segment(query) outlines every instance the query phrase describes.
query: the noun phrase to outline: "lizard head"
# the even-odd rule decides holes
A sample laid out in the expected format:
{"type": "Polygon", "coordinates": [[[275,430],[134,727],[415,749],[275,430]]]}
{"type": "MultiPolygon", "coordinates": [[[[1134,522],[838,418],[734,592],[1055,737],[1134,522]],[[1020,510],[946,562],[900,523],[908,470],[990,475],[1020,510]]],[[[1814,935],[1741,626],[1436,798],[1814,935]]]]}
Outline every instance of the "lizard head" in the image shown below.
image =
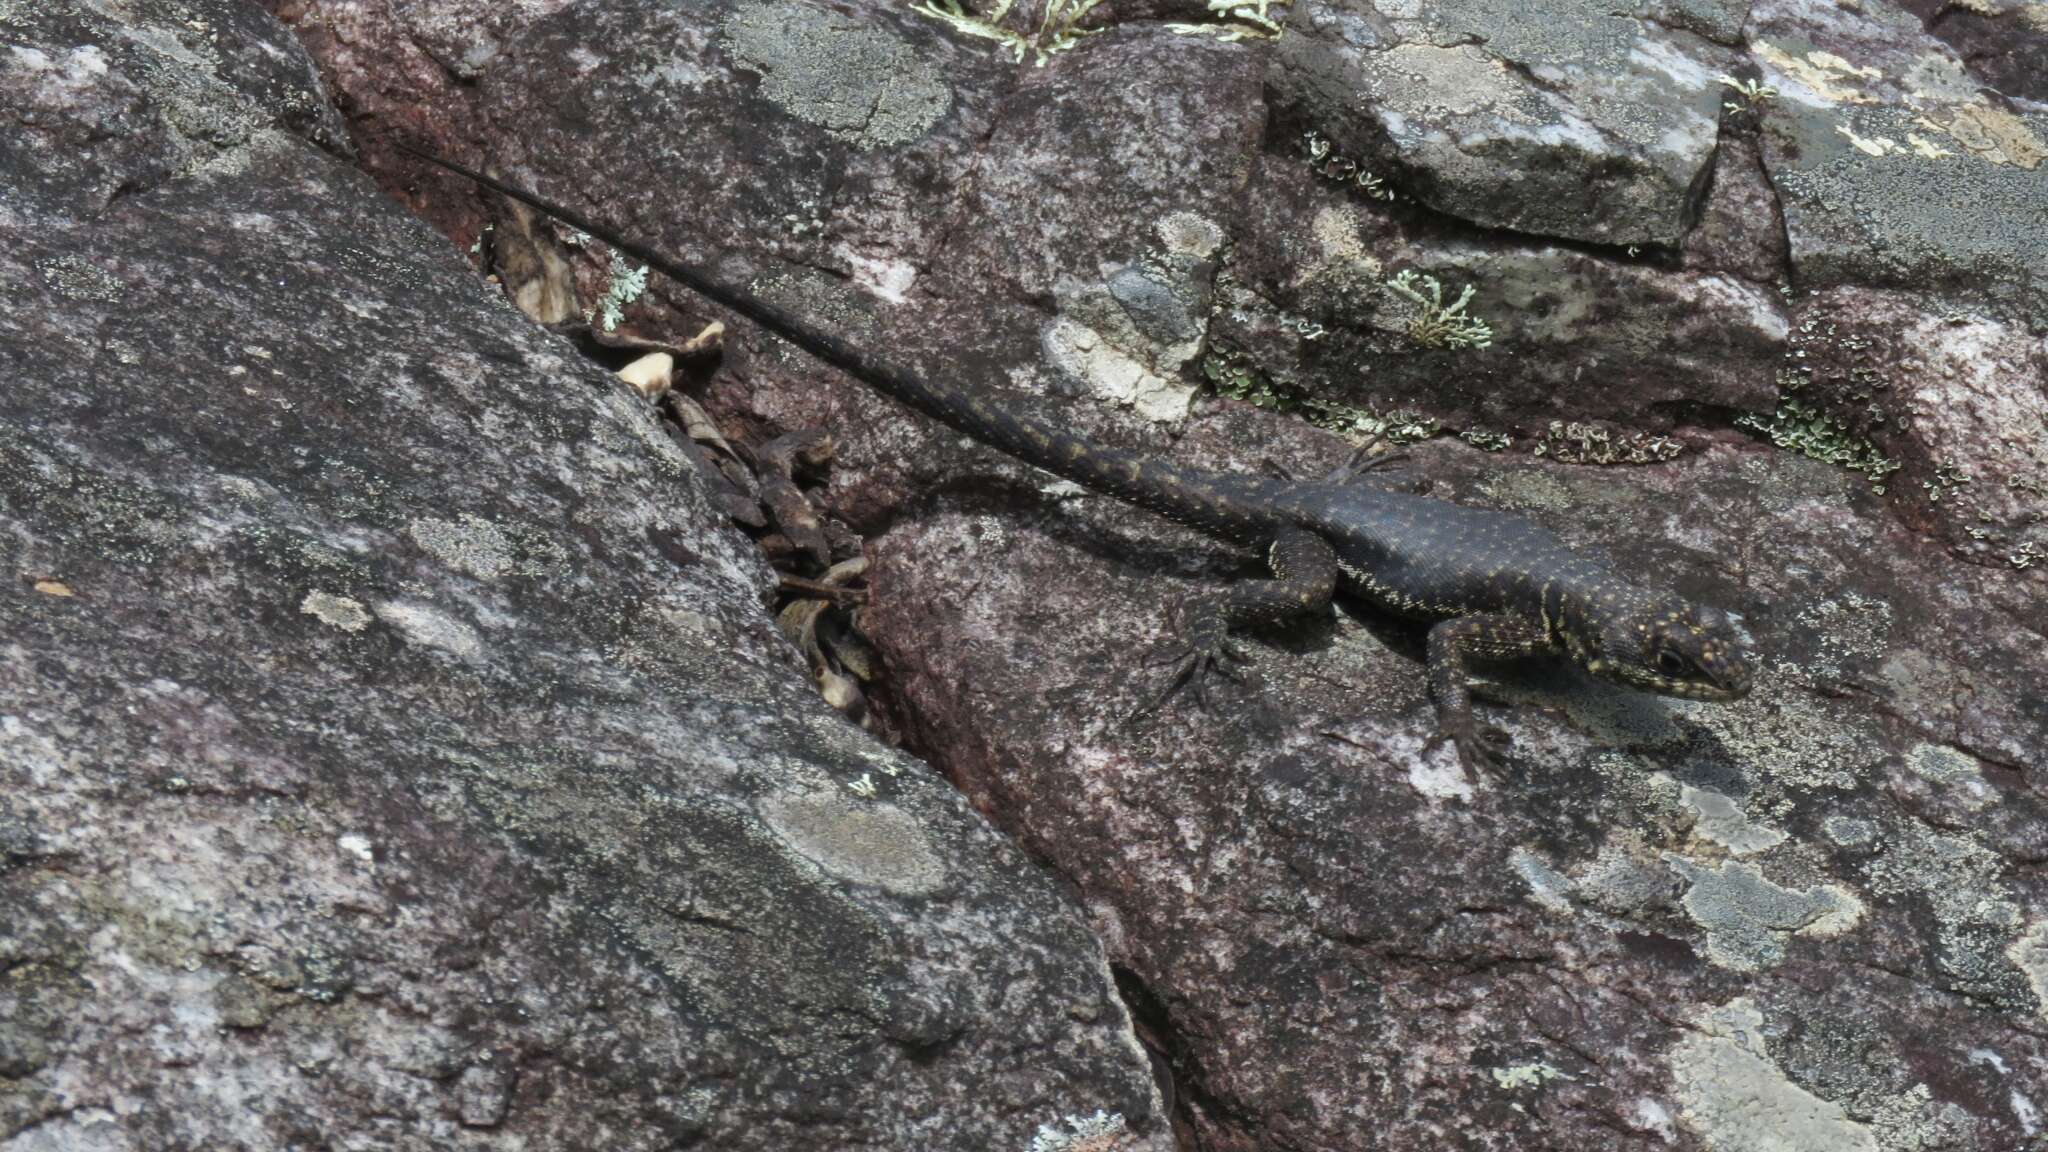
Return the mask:
{"type": "Polygon", "coordinates": [[[1654,597],[1634,603],[1598,624],[1599,650],[1585,654],[1587,670],[1608,680],[1656,693],[1706,701],[1734,701],[1748,694],[1755,680],[1752,664],[1731,622],[1718,611],[1673,597],[1654,597]]]}

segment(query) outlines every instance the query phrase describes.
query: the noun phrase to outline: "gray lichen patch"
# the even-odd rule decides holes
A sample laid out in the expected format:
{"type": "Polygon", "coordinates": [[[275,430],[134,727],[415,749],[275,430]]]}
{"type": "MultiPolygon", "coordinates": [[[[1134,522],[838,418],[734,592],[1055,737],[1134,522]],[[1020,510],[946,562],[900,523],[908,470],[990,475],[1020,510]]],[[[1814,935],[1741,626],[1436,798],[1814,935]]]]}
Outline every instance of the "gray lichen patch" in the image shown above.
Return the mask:
{"type": "Polygon", "coordinates": [[[453,521],[428,517],[410,521],[405,531],[420,547],[448,567],[489,582],[508,574],[537,576],[560,564],[567,554],[559,543],[537,532],[518,530],[509,532],[490,520],[468,513],[453,521]]]}
{"type": "Polygon", "coordinates": [[[1868,1126],[1853,1121],[1839,1104],[1815,1095],[1793,1082],[1766,1051],[1763,1015],[1748,998],[1739,998],[1719,1007],[1707,1008],[1695,1016],[1694,1027],[1673,1049],[1668,1059],[1683,1109],[1680,1119],[1713,1152],[1880,1152],[1877,1137],[1868,1126]]]}
{"type": "Polygon", "coordinates": [[[2010,949],[2024,922],[2023,912],[2004,877],[2004,864],[2001,858],[1971,837],[1941,833],[1917,821],[1900,820],[1881,830],[1878,841],[1882,849],[1869,861],[1866,884],[1872,894],[1888,897],[1912,896],[1924,899],[1932,911],[1937,932],[1933,948],[1936,965],[1959,988],[2013,1005],[2030,1000],[2021,976],[2010,961],[2010,949]]]}
{"type": "Polygon", "coordinates": [[[947,873],[918,822],[893,805],[868,803],[826,792],[806,795],[771,797],[760,806],[767,825],[796,852],[835,878],[849,883],[876,886],[900,896],[926,896],[944,885],[947,873]]]}
{"type": "Polygon", "coordinates": [[[1426,4],[1379,0],[1362,16],[1331,0],[1304,0],[1296,26],[1311,30],[1277,45],[1290,67],[1277,73],[1283,85],[1298,85],[1318,124],[1346,148],[1383,138],[1388,155],[1366,158],[1369,166],[1411,171],[1412,195],[1444,211],[1488,225],[1607,243],[1674,243],[1684,234],[1699,178],[1714,153],[1721,88],[1715,77],[1733,67],[1734,53],[1692,28],[1722,29],[1741,23],[1738,5],[1653,6],[1628,12],[1583,0],[1541,0],[1537,3],[1472,0],[1426,4]],[[1362,94],[1363,110],[1332,99],[1339,91],[1362,94]],[[1702,22],[1697,13],[1724,7],[1733,10],[1702,22]]]}
{"type": "Polygon", "coordinates": [[[1712,790],[1681,786],[1680,803],[1694,814],[1693,834],[1724,849],[1732,856],[1746,856],[1765,851],[1785,841],[1788,835],[1780,830],[1751,822],[1739,804],[1732,798],[1712,790]]]}
{"type": "Polygon", "coordinates": [[[484,580],[495,580],[513,567],[513,561],[510,542],[494,523],[466,513],[458,522],[425,517],[408,525],[407,532],[418,545],[447,566],[484,580]]]}
{"type": "Polygon", "coordinates": [[[1832,936],[1853,928],[1862,918],[1864,903],[1846,889],[1832,884],[1793,891],[1771,882],[1756,867],[1732,861],[1718,866],[1703,866],[1672,853],[1665,857],[1672,869],[1692,885],[1682,901],[1688,915],[1706,931],[1708,957],[1715,964],[1738,971],[1751,972],[1776,966],[1784,961],[1787,942],[1792,934],[1832,936]]]}
{"type": "MultiPolygon", "coordinates": [[[[2048,265],[2048,241],[2038,223],[2038,206],[2048,194],[2048,116],[1986,100],[1950,56],[1916,28],[1901,30],[1890,54],[1865,58],[1870,16],[1808,5],[1765,22],[1752,50],[1764,77],[1784,97],[1764,119],[1767,167],[1781,198],[1794,265],[1804,284],[1885,283],[1948,289],[2019,305],[2037,320],[2048,314],[2040,269],[2048,265]]],[[[1901,22],[1903,14],[1888,8],[1877,17],[1901,22]]]]}
{"type": "Polygon", "coordinates": [[[2024,973],[2036,999],[2039,1013],[2044,1019],[2048,1019],[2048,919],[2034,922],[2028,932],[2016,939],[2006,953],[2007,958],[2024,973]]]}
{"type": "Polygon", "coordinates": [[[921,136],[950,110],[952,93],[929,58],[874,19],[842,14],[802,2],[744,5],[724,22],[725,42],[743,67],[762,74],[761,94],[793,116],[866,149],[905,143],[921,136]]]}
{"type": "Polygon", "coordinates": [[[351,633],[364,631],[372,618],[361,603],[351,598],[320,590],[316,590],[308,593],[301,603],[301,612],[315,617],[329,625],[351,633]]]}
{"type": "Polygon", "coordinates": [[[1997,792],[1985,778],[1975,757],[1952,747],[1921,742],[1906,753],[1906,765],[1916,775],[1943,789],[1946,795],[1967,810],[1978,811],[1996,802],[1998,798],[1997,792]]]}
{"type": "Polygon", "coordinates": [[[373,610],[378,618],[395,629],[411,643],[440,651],[465,660],[476,658],[482,654],[483,644],[476,630],[438,609],[421,603],[393,601],[377,604],[373,610]]]}

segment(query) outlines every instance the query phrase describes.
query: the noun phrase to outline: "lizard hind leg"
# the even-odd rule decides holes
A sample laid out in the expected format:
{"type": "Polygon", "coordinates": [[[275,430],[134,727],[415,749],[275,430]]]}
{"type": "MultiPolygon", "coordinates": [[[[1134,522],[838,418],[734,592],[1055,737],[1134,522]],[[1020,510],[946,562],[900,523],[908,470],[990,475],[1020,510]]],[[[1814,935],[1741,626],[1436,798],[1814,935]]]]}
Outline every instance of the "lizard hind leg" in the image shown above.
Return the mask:
{"type": "Polygon", "coordinates": [[[1250,655],[1230,637],[1233,630],[1255,624],[1270,623],[1328,609],[1339,575],[1336,555],[1325,539],[1306,529],[1286,527],[1275,535],[1267,559],[1275,579],[1240,581],[1221,593],[1192,596],[1180,606],[1179,641],[1151,666],[1172,665],[1174,669],[1162,694],[1141,712],[1156,710],[1184,689],[1192,692],[1199,704],[1206,704],[1206,682],[1214,673],[1241,680],[1238,664],[1248,661],[1250,655]]]}

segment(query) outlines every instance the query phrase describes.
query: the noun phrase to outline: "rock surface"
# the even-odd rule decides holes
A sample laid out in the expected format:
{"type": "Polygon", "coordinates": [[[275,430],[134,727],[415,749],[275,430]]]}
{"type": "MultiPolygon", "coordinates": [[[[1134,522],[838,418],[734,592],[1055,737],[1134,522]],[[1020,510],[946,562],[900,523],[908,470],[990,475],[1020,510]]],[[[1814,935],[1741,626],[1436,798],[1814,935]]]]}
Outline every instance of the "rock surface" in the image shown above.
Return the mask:
{"type": "MultiPolygon", "coordinates": [[[[680,341],[714,313],[670,284],[621,293],[633,271],[530,230],[545,260],[506,260],[519,225],[467,188],[395,158],[390,138],[440,142],[797,306],[908,363],[1033,396],[1076,430],[1212,467],[1324,469],[1350,451],[1331,431],[1427,437],[1398,483],[1532,516],[1628,570],[1736,612],[1763,659],[1762,687],[1736,707],[1631,696],[1544,664],[1500,677],[1516,749],[1502,778],[1468,783],[1430,733],[1414,633],[1363,612],[1259,637],[1256,690],[1132,725],[1169,600],[1257,565],[943,434],[740,324],[704,397],[736,435],[828,427],[839,443],[831,510],[870,536],[873,635],[885,653],[899,730],[1084,903],[1142,1036],[1166,1056],[1181,1146],[1214,1149],[1621,1149],[2007,1152],[2042,1142],[2048,1083],[2048,695],[2042,291],[2021,224],[2042,210],[2033,93],[1974,91],[2012,69],[1884,2],[1602,8],[1582,22],[1583,64],[1558,45],[1577,6],[1405,5],[1299,1],[1277,42],[1229,39],[1248,21],[1189,3],[1103,5],[1069,38],[1028,11],[979,29],[882,2],[526,5],[298,0],[277,7],[313,51],[371,168],[503,275],[514,293],[554,276],[582,311],[613,300],[626,330],[680,341]],[[1437,280],[1438,313],[1473,288],[1460,324],[1386,288],[1402,272],[1437,280]]],[[[1110,1005],[1073,1050],[1114,1070],[1042,1142],[1078,1148],[1092,1108],[1144,1112],[1126,1063],[1109,1063],[1110,1005]]],[[[802,798],[749,805],[820,862],[839,858],[802,798]]],[[[498,1071],[447,1073],[450,1115],[496,1116],[498,1071]]],[[[453,509],[424,542],[519,578],[453,509]]],[[[911,900],[929,871],[909,859],[868,871],[870,898],[911,900]]],[[[1003,1091],[1078,1092],[1039,1062],[1003,1091]]],[[[221,1018],[255,1019],[262,1001],[236,993],[221,1018]]],[[[1020,985],[1001,1001],[1014,1012],[1052,1002],[1020,985]]],[[[561,842],[525,823],[499,843],[561,842]]]]}
{"type": "Polygon", "coordinates": [[[0,317],[0,558],[0,1150],[1018,1147],[1123,1117],[1125,1147],[1170,1148],[1153,1075],[1085,920],[1055,885],[923,765],[883,747],[825,708],[762,608],[767,567],[707,506],[702,486],[645,403],[480,287],[455,251],[336,154],[345,136],[308,59],[282,25],[248,4],[0,4],[0,284],[10,305],[0,317]]]}

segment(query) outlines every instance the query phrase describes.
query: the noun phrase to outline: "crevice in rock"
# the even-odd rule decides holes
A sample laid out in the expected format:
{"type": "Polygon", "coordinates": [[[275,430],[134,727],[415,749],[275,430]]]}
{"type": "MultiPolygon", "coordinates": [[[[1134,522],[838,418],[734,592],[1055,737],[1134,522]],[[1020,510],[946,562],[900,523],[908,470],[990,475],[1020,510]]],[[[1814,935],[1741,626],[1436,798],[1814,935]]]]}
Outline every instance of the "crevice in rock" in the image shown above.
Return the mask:
{"type": "Polygon", "coordinates": [[[1191,1073],[1199,1065],[1186,1038],[1175,1030],[1168,1009],[1144,979],[1133,970],[1120,964],[1111,966],[1119,996],[1125,1004],[1137,1035],[1150,1058],[1178,1150],[1196,1152],[1201,1146],[1196,1119],[1197,1109],[1214,1124],[1233,1114],[1230,1109],[1205,1091],[1198,1076],[1191,1073]]]}

